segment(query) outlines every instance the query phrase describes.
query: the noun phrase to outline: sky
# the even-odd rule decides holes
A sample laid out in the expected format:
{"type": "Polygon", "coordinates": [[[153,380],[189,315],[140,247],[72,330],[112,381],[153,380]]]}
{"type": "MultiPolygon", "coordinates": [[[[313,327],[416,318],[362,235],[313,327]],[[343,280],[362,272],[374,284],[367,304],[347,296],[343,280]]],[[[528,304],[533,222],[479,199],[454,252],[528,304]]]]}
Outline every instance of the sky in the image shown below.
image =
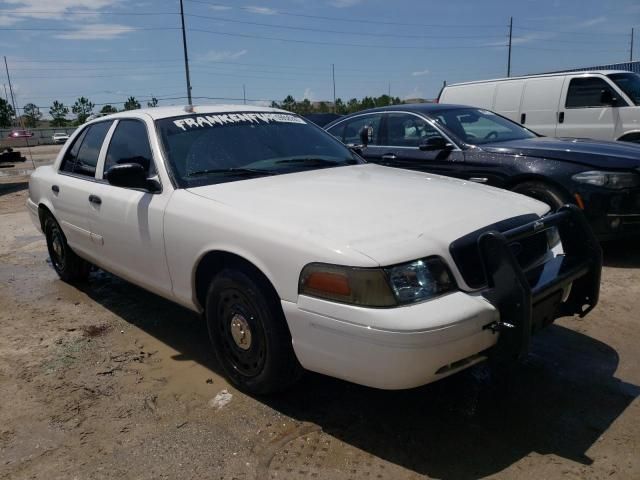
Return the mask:
{"type": "MultiPolygon", "coordinates": [[[[335,69],[336,96],[345,100],[388,93],[403,98],[435,98],[444,82],[506,77],[509,18],[513,17],[512,75],[534,73],[629,60],[631,27],[636,28],[634,60],[640,59],[640,0],[446,0],[183,0],[194,103],[242,103],[267,104],[291,94],[298,100],[333,100],[332,65],[335,69]]],[[[179,4],[179,0],[0,0],[0,55],[6,55],[18,107],[30,102],[40,106],[45,118],[54,99],[70,105],[80,96],[88,97],[99,108],[107,102],[121,107],[128,96],[135,96],[143,105],[154,95],[162,106],[187,104],[179,4]]],[[[8,83],[3,70],[2,83],[8,83]]]]}

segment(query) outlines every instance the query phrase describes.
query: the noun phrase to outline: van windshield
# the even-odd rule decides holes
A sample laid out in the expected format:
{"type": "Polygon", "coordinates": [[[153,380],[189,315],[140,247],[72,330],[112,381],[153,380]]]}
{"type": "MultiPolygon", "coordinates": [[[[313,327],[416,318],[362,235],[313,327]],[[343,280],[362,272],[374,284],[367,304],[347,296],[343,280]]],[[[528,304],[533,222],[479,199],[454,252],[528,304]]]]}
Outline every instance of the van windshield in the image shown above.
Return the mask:
{"type": "Polygon", "coordinates": [[[640,105],[640,75],[633,73],[617,73],[607,75],[636,105],[640,105]]]}
{"type": "Polygon", "coordinates": [[[534,138],[535,134],[516,123],[490,111],[476,108],[450,108],[436,111],[430,115],[435,121],[442,125],[456,137],[465,143],[476,145],[523,139],[534,138]]]}

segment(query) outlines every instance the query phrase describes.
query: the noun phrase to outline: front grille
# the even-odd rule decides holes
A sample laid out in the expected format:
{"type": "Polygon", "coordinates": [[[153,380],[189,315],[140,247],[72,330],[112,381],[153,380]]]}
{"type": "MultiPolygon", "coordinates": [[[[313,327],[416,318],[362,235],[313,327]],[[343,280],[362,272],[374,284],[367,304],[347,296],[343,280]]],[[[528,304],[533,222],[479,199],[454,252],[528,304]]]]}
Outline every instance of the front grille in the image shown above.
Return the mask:
{"type": "MultiPolygon", "coordinates": [[[[462,276],[469,287],[476,289],[486,286],[487,282],[477,243],[481,234],[488,231],[504,232],[539,219],[534,213],[510,218],[487,226],[459,238],[450,244],[449,250],[462,276]]],[[[521,267],[525,270],[542,258],[548,250],[548,244],[546,232],[542,232],[522,240],[511,243],[512,251],[521,267]]]]}

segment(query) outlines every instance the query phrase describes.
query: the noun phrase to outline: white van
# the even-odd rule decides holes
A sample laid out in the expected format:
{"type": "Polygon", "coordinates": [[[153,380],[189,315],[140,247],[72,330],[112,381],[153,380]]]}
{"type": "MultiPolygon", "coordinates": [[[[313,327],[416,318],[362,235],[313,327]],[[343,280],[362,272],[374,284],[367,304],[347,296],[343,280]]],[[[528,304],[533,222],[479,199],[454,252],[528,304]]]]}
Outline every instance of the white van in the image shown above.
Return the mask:
{"type": "Polygon", "coordinates": [[[440,103],[463,104],[492,110],[521,124],[542,135],[560,137],[573,137],[640,142],[640,75],[624,71],[590,71],[586,72],[569,72],[463,83],[444,86],[438,100],[440,103]]]}

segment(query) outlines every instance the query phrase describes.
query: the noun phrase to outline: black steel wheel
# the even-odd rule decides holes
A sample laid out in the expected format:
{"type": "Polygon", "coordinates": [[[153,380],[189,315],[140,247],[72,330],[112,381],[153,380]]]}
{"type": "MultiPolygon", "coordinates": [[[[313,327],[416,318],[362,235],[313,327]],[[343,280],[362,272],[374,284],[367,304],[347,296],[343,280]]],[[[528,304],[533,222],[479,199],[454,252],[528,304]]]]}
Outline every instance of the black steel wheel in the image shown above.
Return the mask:
{"type": "Polygon", "coordinates": [[[77,282],[86,280],[90,271],[90,264],[78,256],[69,246],[66,240],[64,233],[57,222],[51,215],[47,215],[43,223],[43,228],[52,265],[61,279],[67,282],[77,282]]]}
{"type": "Polygon", "coordinates": [[[208,290],[205,312],[209,334],[218,360],[229,380],[239,389],[254,394],[266,394],[283,390],[298,379],[302,370],[294,354],[290,334],[277,296],[266,280],[248,269],[225,269],[216,275],[208,290]]]}

